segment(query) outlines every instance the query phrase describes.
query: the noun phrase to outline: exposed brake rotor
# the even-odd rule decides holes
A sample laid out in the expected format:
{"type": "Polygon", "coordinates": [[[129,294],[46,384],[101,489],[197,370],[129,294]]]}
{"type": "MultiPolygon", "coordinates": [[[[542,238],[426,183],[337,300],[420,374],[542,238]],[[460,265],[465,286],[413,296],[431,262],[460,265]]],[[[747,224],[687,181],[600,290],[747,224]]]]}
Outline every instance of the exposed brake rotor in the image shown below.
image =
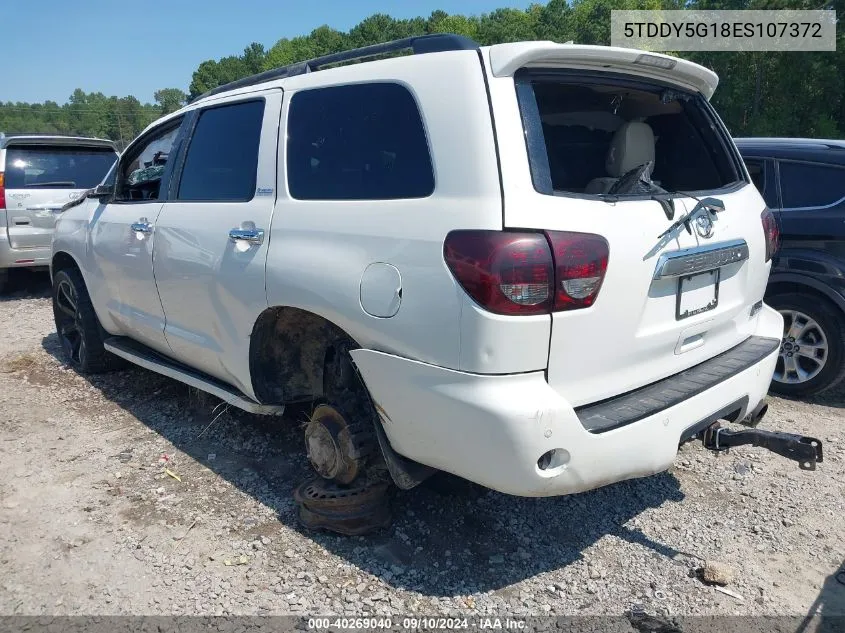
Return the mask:
{"type": "Polygon", "coordinates": [[[392,520],[388,498],[388,482],[384,481],[368,482],[364,476],[351,485],[342,485],[319,477],[303,482],[294,490],[294,499],[300,508],[299,515],[300,522],[306,527],[312,529],[323,529],[350,536],[362,535],[388,526],[392,520]]]}
{"type": "Polygon", "coordinates": [[[340,412],[332,406],[323,404],[317,407],[311,417],[305,429],[306,450],[310,462],[320,476],[344,484],[352,483],[363,472],[367,459],[373,452],[375,444],[374,432],[365,425],[348,422],[340,412]]]}

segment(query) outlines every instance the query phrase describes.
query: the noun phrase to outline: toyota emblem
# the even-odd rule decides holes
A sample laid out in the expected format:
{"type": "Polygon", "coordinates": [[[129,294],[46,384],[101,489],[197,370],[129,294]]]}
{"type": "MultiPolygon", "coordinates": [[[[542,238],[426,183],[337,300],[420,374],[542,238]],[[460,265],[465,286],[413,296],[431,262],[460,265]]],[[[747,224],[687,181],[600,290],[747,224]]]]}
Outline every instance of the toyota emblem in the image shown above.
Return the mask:
{"type": "Polygon", "coordinates": [[[701,238],[707,239],[711,237],[713,233],[713,223],[709,213],[704,212],[695,219],[695,225],[696,231],[701,238]]]}

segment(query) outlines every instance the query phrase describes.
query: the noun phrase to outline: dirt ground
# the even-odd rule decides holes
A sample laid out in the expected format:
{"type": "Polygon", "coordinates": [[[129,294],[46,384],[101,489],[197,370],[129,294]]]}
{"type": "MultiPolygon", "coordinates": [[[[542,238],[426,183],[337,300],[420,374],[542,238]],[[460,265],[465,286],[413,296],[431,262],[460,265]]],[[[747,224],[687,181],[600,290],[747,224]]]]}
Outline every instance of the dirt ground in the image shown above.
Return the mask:
{"type": "Polygon", "coordinates": [[[138,368],[86,379],[65,367],[55,336],[46,276],[26,275],[0,306],[0,614],[429,614],[620,614],[633,607],[664,616],[709,614],[768,615],[845,614],[845,586],[835,579],[845,561],[845,390],[807,403],[772,398],[764,428],[801,432],[824,440],[825,460],[815,472],[800,471],[795,463],[757,448],[744,448],[717,457],[695,444],[684,445],[671,472],[566,498],[521,500],[439,477],[393,499],[395,525],[376,536],[351,539],[300,529],[290,492],[309,472],[304,456],[301,414],[279,420],[251,416],[195,396],[178,383],[138,368]],[[736,574],[724,594],[698,580],[695,571],[705,558],[727,563],[736,574]]]}

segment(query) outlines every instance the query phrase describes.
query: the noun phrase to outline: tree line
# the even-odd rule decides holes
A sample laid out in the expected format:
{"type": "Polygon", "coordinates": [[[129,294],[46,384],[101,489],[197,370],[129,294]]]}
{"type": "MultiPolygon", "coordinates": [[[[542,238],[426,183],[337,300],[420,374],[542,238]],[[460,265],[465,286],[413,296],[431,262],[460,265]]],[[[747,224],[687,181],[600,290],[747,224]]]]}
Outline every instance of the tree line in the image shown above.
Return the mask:
{"type": "Polygon", "coordinates": [[[533,4],[526,10],[503,8],[476,17],[434,11],[428,18],[397,19],[385,14],[371,15],[345,33],[324,25],[306,35],[278,40],[268,51],[261,43],[252,43],[240,54],[202,62],[193,74],[187,93],[175,87],[156,91],[154,104],[142,104],[134,96],[118,97],[75,90],[67,103],[0,103],[0,132],[49,132],[103,136],[125,144],[157,117],[175,110],[210,89],[251,74],[335,52],[416,35],[447,32],[465,35],[484,45],[537,39],[586,44],[610,44],[610,13],[612,9],[804,9],[829,8],[837,12],[837,52],[765,52],[689,52],[680,55],[712,69],[720,75],[720,84],[713,101],[733,135],[845,137],[845,42],[842,25],[845,0],[639,0],[551,0],[545,4],[533,4]]]}
{"type": "Polygon", "coordinates": [[[42,103],[0,102],[0,133],[49,133],[90,136],[112,139],[122,148],[152,122],[162,115],[179,109],[187,101],[187,94],[180,89],[166,88],[155,92],[155,104],[143,104],[134,96],[117,97],[113,96],[108,97],[101,92],[87,93],[77,88],[64,105],[49,100],[42,103]]]}

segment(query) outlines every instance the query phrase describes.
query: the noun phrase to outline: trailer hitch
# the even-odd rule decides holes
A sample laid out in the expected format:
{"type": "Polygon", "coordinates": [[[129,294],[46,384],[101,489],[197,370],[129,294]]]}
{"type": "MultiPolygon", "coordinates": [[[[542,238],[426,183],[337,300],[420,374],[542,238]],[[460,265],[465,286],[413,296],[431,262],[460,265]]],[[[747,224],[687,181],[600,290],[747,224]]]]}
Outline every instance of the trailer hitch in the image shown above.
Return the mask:
{"type": "Polygon", "coordinates": [[[784,432],[769,431],[753,428],[735,431],[723,427],[717,422],[703,430],[701,437],[704,447],[710,450],[721,452],[735,446],[750,445],[765,448],[784,457],[798,462],[799,466],[802,470],[815,470],[816,464],[823,462],[822,442],[815,438],[784,432]]]}

